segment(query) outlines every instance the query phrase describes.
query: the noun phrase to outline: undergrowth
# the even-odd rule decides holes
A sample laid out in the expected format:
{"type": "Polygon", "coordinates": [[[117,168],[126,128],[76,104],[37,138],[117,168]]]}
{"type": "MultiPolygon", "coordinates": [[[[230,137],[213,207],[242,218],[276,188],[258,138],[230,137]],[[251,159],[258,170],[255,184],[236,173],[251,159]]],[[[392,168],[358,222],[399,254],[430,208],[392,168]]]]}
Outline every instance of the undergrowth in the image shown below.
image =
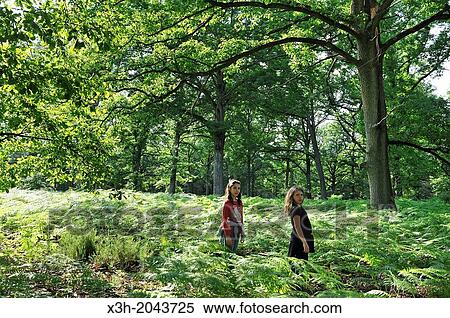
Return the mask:
{"type": "Polygon", "coordinates": [[[219,245],[216,234],[220,221],[220,200],[211,196],[152,194],[129,192],[120,200],[109,196],[108,190],[94,193],[13,190],[0,196],[0,297],[450,297],[450,205],[439,200],[417,201],[397,199],[398,211],[369,211],[365,200],[342,200],[335,198],[325,201],[308,200],[305,204],[313,225],[317,250],[307,262],[286,257],[290,233],[290,222],[282,213],[282,199],[244,198],[247,238],[234,254],[219,245]]]}

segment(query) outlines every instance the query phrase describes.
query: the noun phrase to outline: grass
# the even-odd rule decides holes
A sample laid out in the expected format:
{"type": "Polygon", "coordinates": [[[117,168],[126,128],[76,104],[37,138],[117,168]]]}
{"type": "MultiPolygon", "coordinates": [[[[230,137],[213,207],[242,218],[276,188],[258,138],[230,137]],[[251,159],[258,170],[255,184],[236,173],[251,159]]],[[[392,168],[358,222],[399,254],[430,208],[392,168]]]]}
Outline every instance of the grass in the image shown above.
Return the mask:
{"type": "Polygon", "coordinates": [[[325,201],[307,200],[306,207],[313,225],[317,250],[307,262],[286,257],[290,232],[290,222],[282,213],[282,199],[244,198],[247,237],[236,253],[230,253],[218,243],[216,232],[220,222],[220,200],[211,196],[153,194],[128,192],[125,199],[110,198],[108,190],[91,193],[70,191],[62,192],[14,190],[0,195],[0,297],[450,297],[450,205],[438,200],[418,201],[397,199],[398,211],[386,211],[376,212],[368,210],[364,200],[342,200],[335,198],[325,201]],[[291,268],[296,268],[299,274],[294,274],[291,268]]]}

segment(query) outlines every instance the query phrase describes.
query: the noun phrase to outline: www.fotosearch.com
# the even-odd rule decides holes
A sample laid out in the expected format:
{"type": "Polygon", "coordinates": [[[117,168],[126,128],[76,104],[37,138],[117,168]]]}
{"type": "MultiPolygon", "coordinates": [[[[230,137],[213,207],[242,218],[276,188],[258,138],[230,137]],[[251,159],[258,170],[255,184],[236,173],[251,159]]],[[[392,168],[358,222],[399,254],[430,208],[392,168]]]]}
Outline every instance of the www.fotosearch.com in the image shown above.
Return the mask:
{"type": "Polygon", "coordinates": [[[119,301],[107,305],[107,314],[151,314],[155,315],[178,314],[184,315],[189,314],[197,314],[202,312],[207,315],[234,314],[241,314],[245,317],[249,315],[268,314],[342,314],[343,310],[341,305],[333,304],[308,304],[303,301],[296,303],[285,304],[279,303],[267,303],[267,300],[255,301],[243,301],[231,303],[214,304],[206,303],[197,300],[189,302],[175,300],[169,301],[155,301],[140,301],[136,303],[132,301],[119,301]]]}
{"type": "Polygon", "coordinates": [[[342,305],[325,305],[321,304],[317,305],[309,305],[302,301],[300,304],[285,304],[281,305],[275,304],[258,304],[254,302],[250,303],[242,302],[238,305],[224,305],[226,304],[218,305],[217,304],[211,305],[203,305],[204,313],[208,314],[213,313],[218,314],[222,313],[237,314],[269,314],[273,313],[278,314],[317,314],[342,314],[342,305]]]}

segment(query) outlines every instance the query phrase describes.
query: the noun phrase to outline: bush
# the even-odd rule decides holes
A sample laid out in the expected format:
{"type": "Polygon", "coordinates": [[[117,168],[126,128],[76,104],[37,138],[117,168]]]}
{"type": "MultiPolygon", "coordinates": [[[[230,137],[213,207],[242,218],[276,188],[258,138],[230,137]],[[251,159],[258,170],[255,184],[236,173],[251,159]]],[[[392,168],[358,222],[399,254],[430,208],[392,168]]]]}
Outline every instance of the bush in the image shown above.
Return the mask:
{"type": "Polygon", "coordinates": [[[45,176],[41,174],[38,173],[31,176],[29,176],[20,180],[18,184],[18,188],[29,190],[50,189],[51,187],[47,181],[45,176]]]}
{"type": "Polygon", "coordinates": [[[94,258],[93,262],[101,267],[105,266],[109,268],[121,269],[130,271],[135,270],[140,266],[140,242],[133,240],[133,237],[129,236],[118,236],[116,237],[103,237],[99,239],[97,253],[94,258]]]}
{"type": "Polygon", "coordinates": [[[78,235],[68,232],[64,232],[61,236],[60,245],[64,254],[76,260],[83,260],[88,261],[96,252],[96,231],[91,231],[86,234],[82,235],[78,235]]]}
{"type": "Polygon", "coordinates": [[[437,196],[438,198],[442,199],[445,203],[450,203],[450,182],[449,178],[445,177],[439,177],[441,178],[432,179],[430,183],[433,191],[437,196]]]}

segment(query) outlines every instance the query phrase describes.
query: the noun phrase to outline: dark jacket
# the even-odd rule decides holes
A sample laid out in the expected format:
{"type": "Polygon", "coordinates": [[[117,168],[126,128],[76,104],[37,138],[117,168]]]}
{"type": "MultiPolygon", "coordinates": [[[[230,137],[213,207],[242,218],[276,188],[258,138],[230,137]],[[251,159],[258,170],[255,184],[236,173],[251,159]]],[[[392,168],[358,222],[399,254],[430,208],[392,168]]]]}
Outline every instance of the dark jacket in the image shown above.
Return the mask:
{"type": "MultiPolygon", "coordinates": [[[[300,225],[305,238],[309,247],[310,253],[314,252],[314,238],[312,232],[312,226],[308,217],[306,210],[301,206],[294,205],[291,210],[289,214],[291,220],[292,230],[291,237],[291,241],[301,241],[297,236],[295,231],[293,218],[297,215],[300,217],[300,225]]],[[[300,243],[300,245],[303,250],[303,245],[300,243]]]]}

